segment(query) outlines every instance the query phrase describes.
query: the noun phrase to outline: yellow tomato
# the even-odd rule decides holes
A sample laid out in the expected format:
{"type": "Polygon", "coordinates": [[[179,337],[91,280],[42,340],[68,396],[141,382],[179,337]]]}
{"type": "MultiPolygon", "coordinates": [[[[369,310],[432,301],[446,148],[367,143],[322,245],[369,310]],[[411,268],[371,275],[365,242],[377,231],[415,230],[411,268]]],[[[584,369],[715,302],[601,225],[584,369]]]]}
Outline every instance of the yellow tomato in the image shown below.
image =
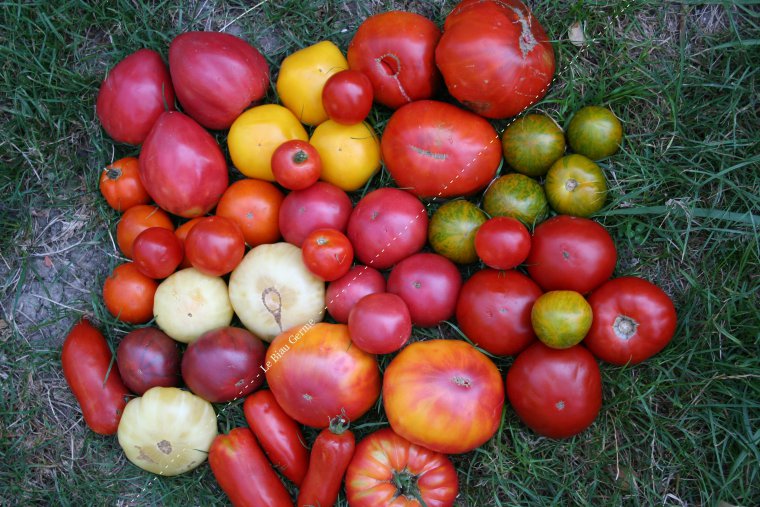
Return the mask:
{"type": "Polygon", "coordinates": [[[315,126],[325,121],[328,117],[322,103],[322,91],[325,83],[330,76],[342,70],[348,69],[348,62],[338,47],[330,41],[323,41],[298,51],[285,58],[281,65],[276,85],[277,92],[281,102],[305,124],[315,126]]]}
{"type": "Polygon", "coordinates": [[[345,191],[353,191],[363,186],[380,167],[381,153],[379,140],[371,126],[364,122],[352,125],[343,125],[328,119],[318,126],[313,133],[310,142],[317,150],[320,156],[322,164],[321,180],[334,184],[345,191]]]}
{"type": "Polygon", "coordinates": [[[233,123],[230,128],[227,141],[231,159],[236,168],[247,177],[271,181],[275,181],[271,168],[271,160],[272,154],[278,146],[286,141],[294,139],[308,140],[308,135],[303,126],[290,110],[282,106],[273,104],[268,104],[251,108],[239,116],[233,123]]]}

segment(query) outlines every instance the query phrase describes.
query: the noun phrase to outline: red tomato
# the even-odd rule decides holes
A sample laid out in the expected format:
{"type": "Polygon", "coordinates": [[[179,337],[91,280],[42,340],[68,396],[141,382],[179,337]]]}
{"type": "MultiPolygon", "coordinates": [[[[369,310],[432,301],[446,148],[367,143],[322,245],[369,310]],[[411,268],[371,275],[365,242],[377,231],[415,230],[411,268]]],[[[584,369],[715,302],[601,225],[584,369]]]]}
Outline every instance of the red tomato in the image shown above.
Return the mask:
{"type": "Polygon", "coordinates": [[[245,240],[239,226],[232,220],[219,216],[212,216],[203,218],[191,228],[186,237],[185,246],[186,255],[193,267],[206,274],[213,276],[221,276],[231,272],[241,261],[245,252],[245,240]]]}
{"type": "Polygon", "coordinates": [[[348,502],[352,507],[418,507],[424,504],[428,507],[453,507],[458,491],[458,478],[455,468],[447,456],[414,444],[396,434],[389,428],[384,428],[367,436],[358,444],[346,474],[346,494],[348,502]]]}
{"type": "Polygon", "coordinates": [[[326,290],[325,300],[327,309],[335,321],[341,323],[347,323],[350,311],[359,300],[369,294],[385,292],[386,288],[386,280],[378,270],[367,266],[355,265],[342,277],[330,283],[326,290]]]}
{"type": "Polygon", "coordinates": [[[112,365],[112,353],[103,335],[84,318],[71,329],[64,342],[61,357],[64,377],[81,408],[85,422],[94,432],[105,435],[116,434],[123,409],[126,405],[129,391],[124,385],[119,374],[118,367],[112,365]]]}
{"type": "Polygon", "coordinates": [[[122,213],[135,205],[150,203],[150,198],[140,180],[138,159],[134,157],[127,157],[118,160],[104,169],[99,180],[99,188],[110,207],[122,213]]]}
{"type": "Polygon", "coordinates": [[[503,270],[515,268],[525,261],[530,251],[531,239],[528,229],[517,218],[501,216],[491,218],[480,226],[475,236],[475,249],[480,259],[489,267],[503,270]]]}
{"type": "Polygon", "coordinates": [[[279,216],[280,208],[285,196],[276,186],[269,182],[255,179],[243,179],[235,182],[228,187],[220,199],[216,209],[216,215],[233,220],[240,228],[247,244],[252,247],[276,242],[280,239],[279,216]]]}
{"type": "Polygon", "coordinates": [[[96,113],[104,129],[110,137],[119,142],[138,145],[144,141],[157,119],[166,109],[174,110],[174,91],[169,72],[160,55],[153,50],[141,49],[123,59],[108,73],[99,90],[96,106],[96,113]]]}
{"type": "Polygon", "coordinates": [[[408,257],[397,264],[390,273],[387,284],[387,291],[399,295],[404,301],[408,307],[412,323],[418,326],[427,327],[434,326],[454,315],[457,299],[462,283],[462,276],[454,263],[440,255],[432,253],[419,253],[408,257]]]}
{"type": "Polygon", "coordinates": [[[471,194],[484,188],[494,177],[501,161],[502,153],[499,135],[490,123],[474,114],[447,103],[426,100],[412,103],[397,110],[390,118],[381,139],[382,156],[387,169],[399,187],[404,188],[421,197],[450,197],[471,194]]]}
{"type": "Polygon", "coordinates": [[[190,262],[187,258],[186,251],[184,246],[187,235],[192,227],[204,217],[196,217],[182,224],[175,230],[175,234],[180,241],[182,245],[183,254],[183,258],[182,262],[179,267],[180,269],[184,269],[192,266],[190,262]]]}
{"type": "Polygon", "coordinates": [[[167,387],[179,386],[180,380],[180,353],[176,342],[163,332],[153,327],[148,327],[135,330],[123,337],[117,348],[117,364],[124,383],[134,394],[141,395],[152,387],[158,386],[167,387]]]}
{"type": "Polygon", "coordinates": [[[349,423],[340,417],[336,417],[330,424],[328,428],[323,429],[317,437],[313,445],[307,474],[299,491],[297,502],[297,507],[326,506],[331,506],[336,503],[344,475],[355,451],[355,435],[347,428],[349,423]]]}
{"type": "Polygon", "coordinates": [[[380,188],[365,195],[356,206],[350,216],[346,234],[354,246],[356,258],[364,264],[380,269],[385,269],[423,248],[427,239],[428,216],[424,205],[415,197],[407,192],[394,188],[380,188]]]}
{"type": "Polygon", "coordinates": [[[203,333],[197,340],[190,343],[182,357],[181,372],[186,384],[196,395],[213,403],[232,401],[243,397],[260,387],[264,383],[263,366],[266,352],[266,348],[262,341],[245,329],[230,327],[224,327],[203,333]]]}
{"type": "Polygon", "coordinates": [[[119,248],[125,257],[132,259],[133,242],[139,234],[148,228],[159,227],[174,231],[174,226],[168,214],[154,205],[136,205],[125,211],[117,225],[116,231],[117,241],[119,248]]]}
{"type": "Polygon", "coordinates": [[[302,247],[302,256],[305,265],[312,273],[326,281],[333,281],[345,275],[352,265],[354,253],[352,245],[348,238],[340,231],[333,229],[318,229],[311,232],[304,241],[302,247]]]}
{"type": "Polygon", "coordinates": [[[174,38],[169,47],[169,59],[171,75],[178,98],[185,112],[203,126],[215,130],[227,129],[240,114],[253,102],[264,98],[269,86],[269,68],[265,59],[258,50],[242,39],[227,33],[207,31],[203,32],[185,32],[174,38]]]}
{"type": "Polygon", "coordinates": [[[536,336],[531,324],[531,310],[534,303],[542,294],[540,287],[528,277],[516,271],[498,271],[490,269],[484,269],[473,274],[463,285],[457,302],[456,317],[462,332],[477,346],[495,355],[515,355],[524,349],[535,340],[536,336]]]}
{"type": "Polygon", "coordinates": [[[589,219],[559,215],[543,222],[536,227],[533,234],[530,253],[526,261],[529,274],[545,291],[558,290],[571,290],[584,294],[594,289],[610,278],[616,265],[617,255],[613,240],[603,226],[589,219]]]}
{"type": "Polygon", "coordinates": [[[510,403],[521,420],[536,433],[552,438],[566,438],[579,433],[591,425],[601,408],[602,398],[601,378],[599,368],[592,354],[580,345],[565,349],[552,349],[537,341],[517,357],[508,372],[506,380],[507,393],[510,403]]]}
{"type": "Polygon", "coordinates": [[[555,61],[553,48],[542,26],[527,7],[520,0],[464,0],[455,7],[446,19],[442,36],[435,53],[436,61],[451,94],[459,101],[480,115],[490,118],[502,118],[515,116],[543,97],[547,91],[555,73],[555,61]]]}
{"type": "Polygon", "coordinates": [[[120,321],[132,324],[140,324],[150,321],[153,317],[153,300],[158,284],[155,280],[142,274],[131,261],[117,266],[105,281],[103,288],[103,297],[105,305],[109,312],[120,321]]]}
{"type": "Polygon", "coordinates": [[[297,422],[285,413],[277,403],[271,391],[267,390],[260,390],[248,396],[243,405],[245,417],[251,429],[273,465],[287,478],[295,484],[300,487],[306,474],[309,461],[309,451],[305,444],[305,440],[297,422]]]}
{"type": "Polygon", "coordinates": [[[352,342],[364,351],[374,354],[389,354],[402,348],[410,338],[412,329],[411,317],[408,307],[402,298],[392,293],[377,293],[365,296],[356,303],[349,314],[348,327],[352,342]]]}
{"type": "Polygon", "coordinates": [[[385,370],[383,384],[383,403],[390,425],[396,433],[416,444],[441,453],[455,454],[468,452],[483,444],[493,436],[500,424],[504,399],[504,388],[499,370],[489,358],[464,341],[435,339],[409,344],[394,358],[385,370]]]}
{"type": "Polygon", "coordinates": [[[302,424],[317,428],[325,428],[333,417],[343,413],[350,422],[364,415],[375,404],[380,392],[380,374],[376,357],[352,346],[347,326],[340,324],[318,323],[312,326],[306,325],[287,330],[274,339],[269,348],[265,366],[267,382],[279,404],[285,412],[302,424]]]}
{"type": "Polygon", "coordinates": [[[272,155],[271,164],[273,176],[280,185],[290,190],[301,190],[307,188],[317,182],[320,176],[322,169],[321,159],[316,148],[307,141],[297,139],[293,139],[283,143],[275,149],[272,155]]]}
{"type": "Polygon", "coordinates": [[[143,145],[139,159],[141,179],[148,193],[160,207],[169,212],[182,217],[189,218],[204,215],[214,207],[227,187],[229,175],[225,158],[216,140],[204,129],[190,117],[178,112],[166,112],[159,117],[143,145]]]}
{"type": "Polygon", "coordinates": [[[371,80],[363,72],[348,69],[333,74],[326,82],[322,91],[322,102],[328,117],[334,121],[342,124],[351,125],[359,123],[365,120],[371,110],[373,101],[373,89],[371,80]]]}
{"type": "Polygon", "coordinates": [[[141,232],[135,239],[133,246],[133,254],[135,266],[143,275],[156,279],[162,279],[167,277],[175,271],[184,258],[183,246],[182,242],[172,230],[160,227],[151,227],[141,232]]]}
{"type": "Polygon", "coordinates": [[[591,328],[584,341],[589,350],[601,359],[616,365],[635,364],[642,362],[662,350],[671,340],[675,332],[677,321],[677,316],[672,300],[656,285],[637,277],[622,277],[608,281],[592,292],[588,299],[593,312],[593,320],[591,328]]]}
{"type": "Polygon", "coordinates": [[[349,68],[364,73],[372,82],[374,99],[379,103],[394,109],[412,101],[430,98],[440,86],[440,75],[434,61],[434,51],[440,37],[440,30],[432,21],[418,14],[402,11],[392,11],[371,16],[365,19],[360,25],[348,48],[347,57],[349,68]]]}
{"type": "Polygon", "coordinates": [[[221,488],[235,507],[252,507],[269,506],[284,507],[293,505],[290,495],[273,469],[249,428],[235,428],[226,435],[221,434],[216,437],[210,446],[208,459],[211,470],[221,488]]]}
{"type": "Polygon", "coordinates": [[[314,230],[322,228],[330,228],[345,232],[352,208],[351,200],[346,192],[336,186],[329,183],[319,181],[304,190],[291,191],[285,198],[279,211],[279,226],[284,239],[291,244],[301,247],[306,236],[314,230]]]}

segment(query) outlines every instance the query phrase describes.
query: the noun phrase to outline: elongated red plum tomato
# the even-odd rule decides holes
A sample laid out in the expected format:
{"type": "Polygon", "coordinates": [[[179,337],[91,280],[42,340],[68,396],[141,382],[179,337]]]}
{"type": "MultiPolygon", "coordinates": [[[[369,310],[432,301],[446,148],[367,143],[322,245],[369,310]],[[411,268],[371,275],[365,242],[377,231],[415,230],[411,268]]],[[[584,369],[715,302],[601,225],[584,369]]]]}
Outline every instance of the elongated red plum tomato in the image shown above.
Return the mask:
{"type": "Polygon", "coordinates": [[[269,86],[269,70],[267,62],[258,50],[240,38],[224,32],[184,32],[174,38],[169,47],[169,59],[171,75],[179,101],[186,113],[204,127],[215,130],[227,129],[240,114],[253,102],[264,98],[269,86]]]}
{"type": "Polygon", "coordinates": [[[436,45],[441,35],[438,27],[430,20],[418,14],[404,11],[392,11],[369,16],[360,25],[347,50],[347,57],[349,68],[364,73],[371,81],[376,102],[395,109],[407,103],[432,97],[440,85],[440,75],[434,61],[436,45]]]}
{"type": "Polygon", "coordinates": [[[285,188],[291,190],[301,190],[307,188],[318,181],[322,170],[320,156],[316,149],[309,142],[298,139],[294,139],[283,143],[277,147],[272,155],[271,165],[273,175],[276,181],[285,188]]]}
{"type": "Polygon", "coordinates": [[[623,130],[620,121],[609,109],[597,106],[586,106],[576,112],[567,128],[567,136],[570,147],[575,152],[585,156],[592,160],[599,160],[610,156],[617,152],[622,140],[623,130]]]}
{"type": "Polygon", "coordinates": [[[118,367],[124,384],[137,395],[141,395],[150,388],[155,386],[170,387],[178,386],[181,378],[180,371],[180,355],[177,342],[157,328],[148,327],[134,330],[123,337],[118,346],[116,354],[118,367]]]}
{"type": "Polygon", "coordinates": [[[151,227],[141,232],[135,239],[133,246],[133,259],[136,267],[143,275],[156,279],[162,279],[167,277],[175,271],[184,258],[184,254],[182,241],[178,238],[172,230],[160,227],[151,227]]]}
{"type": "Polygon", "coordinates": [[[103,334],[87,320],[83,319],[71,329],[64,342],[61,356],[63,373],[68,385],[80,405],[86,425],[98,434],[109,435],[115,434],[130,391],[124,386],[116,366],[112,367],[112,354],[103,334]]]}
{"type": "Polygon", "coordinates": [[[333,281],[345,275],[352,265],[354,254],[351,242],[342,232],[334,229],[317,229],[307,236],[302,246],[302,256],[304,263],[311,273],[326,281],[333,281]]]}
{"type": "Polygon", "coordinates": [[[493,436],[500,424],[504,399],[504,386],[498,369],[489,358],[464,341],[435,339],[408,345],[394,358],[385,370],[383,384],[383,403],[390,425],[396,433],[416,444],[441,453],[456,454],[468,452],[483,444],[493,436]]]}
{"type": "Polygon", "coordinates": [[[494,177],[501,161],[501,150],[498,134],[490,123],[478,116],[453,105],[437,101],[425,100],[411,103],[395,111],[385,128],[381,141],[383,159],[387,169],[399,187],[404,188],[420,197],[451,197],[471,194],[484,188],[494,177]]]}
{"type": "Polygon", "coordinates": [[[467,264],[478,260],[474,242],[477,230],[487,219],[486,214],[474,204],[461,198],[441,205],[434,213],[429,223],[428,236],[429,243],[435,252],[459,264],[467,264]]]}
{"type": "Polygon", "coordinates": [[[346,470],[354,454],[355,448],[355,436],[348,428],[348,421],[341,416],[337,416],[330,422],[330,426],[322,430],[315,440],[312,449],[308,471],[298,494],[297,505],[301,507],[314,506],[330,506],[336,504],[346,470]]]}
{"type": "Polygon", "coordinates": [[[530,233],[523,223],[515,218],[504,216],[498,216],[489,219],[478,228],[474,240],[474,246],[478,257],[488,266],[495,269],[512,269],[523,263],[530,252],[531,242],[530,233]]]}
{"type": "Polygon", "coordinates": [[[212,136],[190,117],[178,112],[166,112],[159,117],[145,141],[139,158],[141,179],[148,193],[159,206],[170,213],[187,218],[204,215],[214,207],[227,187],[229,179],[226,161],[218,144],[212,136]]]}
{"type": "Polygon", "coordinates": [[[284,199],[280,208],[278,222],[284,240],[296,246],[301,247],[306,237],[314,230],[322,228],[330,228],[345,232],[353,207],[351,200],[347,193],[336,186],[329,183],[318,181],[306,189],[290,192],[284,199]]]}
{"type": "Polygon", "coordinates": [[[491,269],[484,269],[473,274],[463,285],[457,301],[456,316],[461,331],[477,346],[495,355],[515,355],[522,351],[534,341],[536,336],[531,324],[531,308],[542,292],[539,286],[528,277],[517,271],[498,271],[491,269]]]}
{"type": "Polygon", "coordinates": [[[526,262],[529,274],[545,291],[556,290],[570,290],[585,294],[593,290],[612,276],[617,260],[615,244],[606,229],[595,221],[584,218],[558,215],[537,226],[533,233],[530,252],[526,262]]]}
{"type": "Polygon", "coordinates": [[[174,90],[168,69],[158,53],[148,49],[140,49],[119,62],[109,73],[99,89],[96,105],[96,113],[104,129],[113,140],[138,146],[144,141],[159,116],[166,110],[174,110],[174,90]]]}
{"type": "Polygon", "coordinates": [[[671,340],[675,332],[677,321],[677,316],[672,300],[657,286],[643,279],[635,277],[622,277],[608,281],[593,292],[588,299],[594,315],[593,323],[584,343],[594,355],[607,362],[618,365],[637,364],[660,352],[671,340]]]}
{"type": "Polygon", "coordinates": [[[424,206],[420,200],[409,193],[395,188],[380,188],[365,195],[352,211],[348,222],[347,235],[354,247],[356,258],[364,264],[379,269],[385,269],[422,249],[426,241],[428,224],[428,216],[424,206]]]}
{"type": "Polygon", "coordinates": [[[522,421],[535,432],[541,435],[557,439],[565,438],[578,434],[591,425],[597,416],[601,407],[602,399],[601,377],[598,365],[592,354],[586,349],[579,345],[566,349],[552,349],[538,341],[517,357],[507,373],[506,385],[509,402],[522,421]]]}
{"type": "Polygon", "coordinates": [[[603,207],[607,194],[607,186],[604,174],[598,165],[583,155],[572,154],[561,158],[553,164],[546,175],[545,188],[548,201],[551,207],[560,214],[587,217],[597,212],[603,207]]]}
{"type": "Polygon", "coordinates": [[[327,81],[322,91],[322,102],[329,118],[341,124],[350,125],[356,124],[365,120],[371,110],[373,101],[373,89],[372,84],[368,77],[362,72],[355,70],[347,69],[332,75],[327,81]]]}
{"type": "Polygon", "coordinates": [[[352,342],[364,351],[374,354],[388,354],[396,351],[403,347],[410,338],[412,329],[411,317],[407,305],[401,297],[390,293],[378,293],[365,296],[356,303],[349,314],[348,327],[352,342]]]}
{"type": "Polygon", "coordinates": [[[341,323],[347,324],[350,311],[361,298],[370,294],[385,292],[386,286],[386,281],[383,275],[376,269],[362,265],[355,265],[343,276],[329,284],[326,290],[325,299],[326,308],[335,321],[341,323]]]}
{"type": "Polygon", "coordinates": [[[116,267],[103,284],[103,297],[104,303],[109,312],[120,321],[132,324],[141,324],[150,321],[153,317],[153,308],[154,296],[159,284],[155,280],[142,274],[132,262],[127,262],[116,267]]]}
{"type": "Polygon", "coordinates": [[[502,145],[504,157],[507,164],[517,172],[533,177],[543,176],[547,172],[553,163],[563,156],[566,147],[564,133],[557,123],[548,116],[541,114],[529,114],[518,119],[507,127],[502,136],[502,145]]]}
{"type": "Polygon", "coordinates": [[[216,215],[230,219],[239,226],[246,242],[249,246],[253,247],[263,244],[275,243],[280,238],[279,217],[280,208],[285,197],[282,191],[270,182],[256,179],[246,178],[233,183],[225,190],[216,208],[216,215]]]}
{"type": "Polygon", "coordinates": [[[555,71],[555,61],[553,48],[541,24],[520,0],[464,0],[457,5],[446,18],[441,39],[435,51],[436,63],[442,74],[448,89],[455,98],[478,114],[490,118],[502,118],[515,116],[542,98],[547,92],[555,71]]]}
{"type": "Polygon", "coordinates": [[[135,205],[148,204],[151,200],[140,179],[138,159],[134,157],[126,157],[116,161],[104,169],[99,180],[99,188],[110,207],[122,213],[135,205]]]}
{"type": "Polygon", "coordinates": [[[529,227],[539,223],[545,219],[549,211],[547,199],[544,189],[536,180],[519,173],[511,173],[499,177],[492,182],[484,193],[482,208],[492,217],[505,216],[516,218],[529,227]]]}
{"type": "Polygon", "coordinates": [[[239,226],[232,220],[218,216],[203,217],[188,233],[185,242],[185,249],[187,257],[193,267],[205,274],[213,276],[221,276],[231,272],[241,261],[245,253],[245,240],[239,226]]]}

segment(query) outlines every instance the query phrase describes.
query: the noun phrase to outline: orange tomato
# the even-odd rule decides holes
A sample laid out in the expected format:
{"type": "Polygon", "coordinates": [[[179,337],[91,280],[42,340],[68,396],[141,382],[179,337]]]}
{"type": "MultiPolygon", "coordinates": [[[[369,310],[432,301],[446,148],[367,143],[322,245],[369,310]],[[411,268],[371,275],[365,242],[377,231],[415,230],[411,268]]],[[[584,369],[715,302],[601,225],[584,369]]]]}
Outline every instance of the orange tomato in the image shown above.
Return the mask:
{"type": "Polygon", "coordinates": [[[262,244],[274,243],[280,238],[279,221],[279,209],[285,195],[274,185],[266,181],[255,179],[242,179],[229,186],[222,196],[217,206],[216,214],[235,221],[242,231],[247,244],[252,247],[262,244]]]}
{"type": "Polygon", "coordinates": [[[195,224],[204,217],[196,217],[187,221],[182,224],[174,231],[176,236],[179,238],[182,244],[184,257],[178,269],[183,269],[191,267],[192,265],[188,259],[184,249],[185,240],[189,232],[195,224]]]}
{"type": "Polygon", "coordinates": [[[148,204],[151,200],[140,179],[138,159],[134,157],[127,157],[118,160],[104,169],[99,180],[99,188],[110,207],[122,213],[135,205],[148,204]]]}
{"type": "Polygon", "coordinates": [[[132,258],[132,249],[135,238],[142,232],[151,227],[161,227],[174,231],[174,226],[168,214],[156,206],[152,205],[138,205],[132,207],[125,211],[117,225],[116,233],[118,245],[124,256],[130,259],[132,258]]]}
{"type": "Polygon", "coordinates": [[[158,282],[142,274],[133,263],[129,262],[117,266],[106,280],[103,287],[103,296],[106,307],[112,315],[123,322],[134,324],[139,324],[147,322],[153,317],[153,305],[154,295],[158,286],[158,282]]]}

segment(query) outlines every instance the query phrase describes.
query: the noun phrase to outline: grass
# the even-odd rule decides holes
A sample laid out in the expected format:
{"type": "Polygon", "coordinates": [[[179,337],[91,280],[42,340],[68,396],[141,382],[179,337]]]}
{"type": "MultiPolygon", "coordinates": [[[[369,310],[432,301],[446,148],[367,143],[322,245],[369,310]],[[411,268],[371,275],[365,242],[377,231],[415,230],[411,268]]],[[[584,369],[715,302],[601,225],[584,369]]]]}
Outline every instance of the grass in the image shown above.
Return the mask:
{"type": "MultiPolygon", "coordinates": [[[[598,219],[611,231],[619,249],[618,275],[635,274],[654,281],[673,297],[680,317],[675,339],[661,354],[638,366],[623,369],[603,364],[604,406],[595,424],[582,435],[560,442],[535,436],[507,407],[499,433],[481,449],[455,458],[462,489],[458,506],[539,505],[760,505],[760,362],[759,233],[760,157],[759,14],[750,2],[704,2],[664,3],[642,0],[623,2],[538,0],[530,3],[556,44],[558,76],[547,97],[532,109],[550,112],[563,126],[582,104],[609,105],[624,122],[626,137],[621,152],[603,164],[612,192],[598,219]],[[588,44],[580,49],[566,41],[570,20],[583,22],[588,44]]],[[[287,53],[326,38],[345,49],[360,20],[389,3],[336,1],[200,2],[139,2],[90,3],[60,0],[53,2],[3,2],[0,11],[0,320],[0,504],[17,505],[208,505],[225,501],[207,466],[175,479],[153,477],[126,462],[114,438],[99,437],[87,429],[60,373],[60,347],[67,330],[82,313],[96,317],[113,344],[129,329],[108,317],[100,300],[100,284],[120,258],[112,237],[117,215],[105,206],[96,188],[100,168],[116,158],[136,154],[136,148],[115,144],[101,131],[94,115],[95,94],[106,71],[127,54],[146,46],[166,54],[168,41],[179,32],[196,29],[222,30],[244,36],[262,50],[274,70],[287,53]]],[[[454,1],[392,1],[391,6],[423,13],[440,24],[454,1]]],[[[243,424],[239,403],[219,408],[221,430],[243,424]]],[[[374,430],[384,419],[378,407],[354,426],[359,436],[374,430]]],[[[459,336],[453,327],[443,324],[439,329],[418,331],[418,337],[459,336]]],[[[382,109],[371,118],[379,130],[387,120],[388,111],[382,109]]],[[[512,360],[504,357],[496,363],[505,372],[512,360]]],[[[381,173],[369,187],[389,182],[381,173]]]]}

